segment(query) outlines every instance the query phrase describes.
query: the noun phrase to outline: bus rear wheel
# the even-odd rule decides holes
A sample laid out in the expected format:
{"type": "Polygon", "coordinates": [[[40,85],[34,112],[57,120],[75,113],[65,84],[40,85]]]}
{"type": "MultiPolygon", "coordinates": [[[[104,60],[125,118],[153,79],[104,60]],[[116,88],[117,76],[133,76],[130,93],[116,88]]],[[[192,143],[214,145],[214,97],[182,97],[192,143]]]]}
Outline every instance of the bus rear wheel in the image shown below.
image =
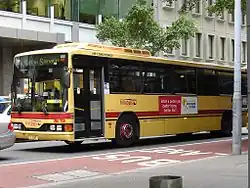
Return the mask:
{"type": "Polygon", "coordinates": [[[224,113],[222,118],[221,127],[221,133],[226,136],[231,136],[232,134],[232,112],[230,111],[228,111],[224,113]]]}
{"type": "Polygon", "coordinates": [[[127,115],[123,115],[117,122],[116,127],[116,132],[115,139],[112,141],[114,142],[118,145],[120,146],[127,147],[133,144],[138,138],[138,126],[139,126],[136,120],[132,115],[126,114],[127,115]]]}

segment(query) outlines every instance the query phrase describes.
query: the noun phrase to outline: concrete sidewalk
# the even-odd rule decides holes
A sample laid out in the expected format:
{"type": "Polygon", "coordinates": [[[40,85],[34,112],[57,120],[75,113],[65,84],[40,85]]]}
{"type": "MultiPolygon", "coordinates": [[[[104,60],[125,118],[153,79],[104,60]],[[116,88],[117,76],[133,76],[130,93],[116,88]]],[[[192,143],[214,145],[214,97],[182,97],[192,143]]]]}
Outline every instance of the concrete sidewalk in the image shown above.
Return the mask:
{"type": "Polygon", "coordinates": [[[183,188],[248,188],[248,155],[249,154],[245,153],[239,156],[224,156],[216,158],[212,158],[198,161],[195,161],[179,164],[146,170],[137,170],[137,171],[128,173],[102,177],[98,178],[82,180],[77,182],[69,182],[66,184],[62,184],[54,186],[49,186],[56,188],[80,187],[95,188],[108,188],[112,187],[127,188],[149,188],[149,177],[157,175],[177,175],[183,177],[183,188]]]}

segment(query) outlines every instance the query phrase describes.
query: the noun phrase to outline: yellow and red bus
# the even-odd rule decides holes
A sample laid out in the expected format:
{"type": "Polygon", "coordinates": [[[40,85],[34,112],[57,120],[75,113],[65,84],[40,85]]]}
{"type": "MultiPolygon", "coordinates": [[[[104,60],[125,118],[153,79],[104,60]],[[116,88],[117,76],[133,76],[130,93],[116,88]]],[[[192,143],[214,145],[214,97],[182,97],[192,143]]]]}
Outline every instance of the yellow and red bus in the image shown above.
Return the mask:
{"type": "MultiPolygon", "coordinates": [[[[14,58],[14,67],[13,82],[11,87],[12,107],[11,120],[15,128],[16,137],[20,139],[41,140],[55,140],[64,141],[69,144],[78,144],[85,140],[94,139],[106,139],[111,140],[120,145],[129,146],[139,139],[147,137],[158,137],[168,135],[190,134],[202,131],[219,132],[230,135],[232,130],[232,114],[233,72],[232,67],[207,63],[202,63],[174,60],[151,56],[150,51],[86,43],[69,43],[57,45],[51,49],[33,51],[17,54],[14,58]],[[18,94],[24,97],[18,98],[18,94]]],[[[243,127],[246,122],[246,102],[247,82],[246,69],[242,69],[242,80],[243,110],[243,127]]]]}

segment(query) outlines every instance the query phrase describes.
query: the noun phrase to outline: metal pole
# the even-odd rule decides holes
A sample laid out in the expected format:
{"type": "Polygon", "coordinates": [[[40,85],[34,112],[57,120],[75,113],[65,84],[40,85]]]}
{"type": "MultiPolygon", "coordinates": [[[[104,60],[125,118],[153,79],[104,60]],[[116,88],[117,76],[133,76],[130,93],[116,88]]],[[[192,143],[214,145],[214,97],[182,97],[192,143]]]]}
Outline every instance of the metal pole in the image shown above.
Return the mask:
{"type": "Polygon", "coordinates": [[[234,6],[235,15],[234,13],[235,19],[235,49],[234,54],[235,52],[234,73],[234,84],[233,105],[233,134],[232,153],[234,155],[240,155],[241,153],[241,139],[242,119],[242,106],[241,85],[241,18],[242,20],[241,11],[241,0],[235,0],[235,8],[234,6]]]}
{"type": "MultiPolygon", "coordinates": [[[[250,81],[249,83],[250,77],[250,69],[248,69],[249,66],[250,68],[250,56],[248,54],[250,53],[247,53],[247,80],[248,80],[247,83],[248,99],[247,107],[248,109],[248,127],[250,124],[250,115],[249,117],[250,111],[249,107],[250,105],[250,81]]],[[[250,41],[250,3],[248,0],[247,3],[247,41],[250,41]]],[[[250,169],[250,155],[248,155],[248,169],[250,169]]],[[[250,186],[250,175],[248,172],[248,186],[250,186]]],[[[247,49],[250,49],[250,42],[247,42],[247,49]]],[[[248,129],[248,138],[250,135],[249,126],[248,129]]]]}

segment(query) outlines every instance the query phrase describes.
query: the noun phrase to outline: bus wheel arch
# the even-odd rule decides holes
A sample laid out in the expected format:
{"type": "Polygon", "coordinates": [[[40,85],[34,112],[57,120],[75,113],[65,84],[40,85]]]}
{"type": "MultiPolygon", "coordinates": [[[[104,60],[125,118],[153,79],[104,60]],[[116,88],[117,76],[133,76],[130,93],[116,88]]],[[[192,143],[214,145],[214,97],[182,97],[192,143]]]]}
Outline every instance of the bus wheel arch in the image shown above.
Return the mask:
{"type": "Polygon", "coordinates": [[[119,117],[116,123],[115,132],[115,140],[114,138],[115,143],[121,146],[128,146],[132,145],[135,141],[139,139],[140,135],[140,125],[139,120],[136,114],[133,112],[125,111],[127,112],[122,112],[119,116],[119,117]]]}
{"type": "Polygon", "coordinates": [[[223,135],[230,136],[232,135],[233,124],[232,119],[233,115],[232,117],[232,110],[227,110],[225,111],[224,111],[222,116],[221,123],[221,131],[223,135]]]}

